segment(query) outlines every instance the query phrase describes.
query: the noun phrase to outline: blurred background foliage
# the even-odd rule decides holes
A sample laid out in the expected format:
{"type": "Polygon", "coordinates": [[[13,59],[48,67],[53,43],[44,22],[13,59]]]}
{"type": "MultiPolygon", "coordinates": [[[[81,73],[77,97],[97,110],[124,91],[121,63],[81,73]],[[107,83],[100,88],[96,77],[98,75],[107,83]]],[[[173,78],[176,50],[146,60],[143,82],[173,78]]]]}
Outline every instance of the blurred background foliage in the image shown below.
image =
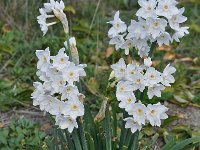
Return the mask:
{"type": "MultiPolygon", "coordinates": [[[[0,3],[0,76],[0,112],[5,113],[13,108],[17,109],[31,107],[32,103],[30,96],[33,90],[32,83],[38,79],[35,74],[37,59],[35,55],[35,50],[49,47],[53,55],[63,46],[65,39],[61,24],[51,27],[46,35],[43,37],[36,19],[39,14],[39,9],[46,0],[1,0],[0,3]]],[[[110,65],[116,62],[121,57],[125,57],[123,52],[117,52],[108,44],[109,40],[107,34],[109,26],[106,22],[111,20],[116,10],[120,10],[122,19],[128,24],[130,24],[130,18],[136,19],[135,14],[138,8],[137,0],[63,0],[66,5],[65,11],[69,20],[71,34],[76,37],[81,62],[88,64],[87,70],[87,77],[82,81],[83,91],[86,96],[85,102],[90,105],[91,110],[96,114],[101,106],[102,100],[102,95],[107,95],[114,98],[114,88],[106,91],[108,80],[111,70],[110,65]]],[[[163,101],[161,102],[176,104],[172,109],[180,108],[184,110],[188,105],[199,109],[200,105],[200,15],[200,0],[180,0],[180,7],[185,7],[186,10],[185,14],[188,18],[186,25],[190,27],[190,34],[183,38],[180,43],[174,43],[169,46],[157,47],[154,56],[154,65],[160,72],[167,63],[172,63],[178,69],[175,76],[176,80],[174,85],[163,92],[162,97],[153,99],[152,102],[163,101]]],[[[172,136],[176,138],[182,138],[193,137],[196,133],[198,136],[200,132],[195,130],[195,134],[191,129],[186,126],[178,126],[169,132],[165,130],[174,120],[178,120],[181,116],[171,116],[158,131],[164,136],[165,141],[172,136]]],[[[145,145],[145,139],[156,133],[148,127],[144,131],[144,137],[142,141],[145,145]]],[[[197,116],[198,127],[200,127],[199,116],[197,116]]],[[[130,62],[131,58],[127,57],[127,62],[130,62]]]]}

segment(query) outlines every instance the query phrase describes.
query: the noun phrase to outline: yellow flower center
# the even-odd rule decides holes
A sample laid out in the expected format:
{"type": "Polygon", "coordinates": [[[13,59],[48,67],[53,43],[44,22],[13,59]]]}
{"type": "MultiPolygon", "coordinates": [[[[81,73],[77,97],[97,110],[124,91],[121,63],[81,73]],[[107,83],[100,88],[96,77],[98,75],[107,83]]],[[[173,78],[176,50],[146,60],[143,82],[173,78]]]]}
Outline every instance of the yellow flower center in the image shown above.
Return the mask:
{"type": "Polygon", "coordinates": [[[67,93],[70,93],[71,91],[70,87],[69,89],[68,87],[66,90],[67,93]]]}
{"type": "Polygon", "coordinates": [[[70,72],[69,75],[71,77],[75,76],[74,75],[74,72],[70,72]]]}
{"type": "Polygon", "coordinates": [[[129,97],[127,100],[128,103],[131,103],[132,101],[131,97],[130,99],[129,97]]]}
{"type": "Polygon", "coordinates": [[[128,47],[129,49],[132,48],[132,44],[130,43],[128,43],[128,47]]]}
{"type": "Polygon", "coordinates": [[[122,68],[121,67],[120,72],[124,72],[124,69],[122,68]]]}
{"type": "Polygon", "coordinates": [[[149,6],[149,7],[146,9],[150,11],[151,10],[153,9],[149,6]]]}
{"type": "Polygon", "coordinates": [[[44,55],[43,60],[43,61],[47,61],[47,59],[44,55]]]}
{"type": "Polygon", "coordinates": [[[151,79],[154,79],[155,77],[152,73],[150,76],[151,79]]]}
{"type": "Polygon", "coordinates": [[[156,113],[156,111],[155,110],[151,110],[150,114],[151,112],[151,115],[155,115],[156,113]]]}
{"type": "Polygon", "coordinates": [[[116,28],[119,28],[120,26],[118,22],[116,25],[116,28]]]}
{"type": "Polygon", "coordinates": [[[158,27],[159,23],[158,22],[154,22],[154,26],[157,27],[158,27]]]}
{"type": "Polygon", "coordinates": [[[71,106],[72,111],[73,110],[77,110],[78,106],[77,108],[77,104],[76,106],[75,104],[71,106]]]}
{"type": "Polygon", "coordinates": [[[143,112],[143,110],[139,108],[137,111],[139,115],[140,113],[140,116],[143,112]]]}
{"type": "Polygon", "coordinates": [[[124,91],[124,87],[120,87],[120,92],[123,92],[124,91]]]}
{"type": "Polygon", "coordinates": [[[138,84],[142,81],[139,79],[137,79],[136,82],[138,84]]]}
{"type": "Polygon", "coordinates": [[[168,10],[169,8],[169,6],[168,5],[164,5],[164,10],[168,10]]]}
{"type": "Polygon", "coordinates": [[[64,58],[60,58],[60,63],[64,63],[64,58]]]}

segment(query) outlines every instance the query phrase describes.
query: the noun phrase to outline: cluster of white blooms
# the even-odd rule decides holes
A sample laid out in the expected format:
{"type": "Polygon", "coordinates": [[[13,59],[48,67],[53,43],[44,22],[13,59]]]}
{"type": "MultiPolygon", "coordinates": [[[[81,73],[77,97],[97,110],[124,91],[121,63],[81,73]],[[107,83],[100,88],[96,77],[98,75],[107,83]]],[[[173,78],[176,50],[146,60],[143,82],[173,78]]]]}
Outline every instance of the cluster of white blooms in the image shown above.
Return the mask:
{"type": "Polygon", "coordinates": [[[130,64],[126,65],[124,60],[125,59],[121,58],[118,63],[111,65],[111,67],[114,71],[115,76],[118,82],[117,85],[116,97],[119,102],[119,107],[125,109],[132,118],[125,118],[126,124],[126,129],[131,127],[131,131],[134,132],[138,129],[139,131],[145,123],[149,121],[152,126],[161,126],[161,119],[165,119],[169,116],[165,113],[168,109],[165,106],[160,104],[160,103],[152,105],[150,103],[147,107],[139,101],[137,102],[135,95],[136,91],[144,92],[145,88],[147,88],[147,94],[149,99],[152,99],[154,96],[161,97],[161,91],[165,89],[165,86],[172,86],[169,84],[174,83],[175,80],[172,74],[175,73],[176,69],[168,64],[162,73],[158,71],[153,67],[151,67],[152,63],[151,58],[144,59],[144,65],[134,64],[130,64]]]}
{"type": "Polygon", "coordinates": [[[40,8],[39,10],[40,14],[37,18],[37,20],[40,25],[41,30],[43,33],[44,36],[47,33],[48,29],[48,27],[57,23],[58,22],[54,21],[49,23],[47,23],[47,19],[53,18],[55,17],[60,20],[60,21],[63,25],[63,26],[65,33],[68,33],[69,32],[68,21],[66,16],[64,12],[63,11],[65,7],[65,6],[62,0],[60,2],[52,0],[50,0],[50,3],[44,3],[44,8],[40,8]],[[50,14],[47,13],[54,13],[52,14],[48,15],[50,14]]]}
{"type": "MultiPolygon", "coordinates": [[[[79,77],[86,76],[86,74],[84,70],[85,64],[76,65],[75,63],[69,61],[69,58],[65,52],[65,48],[61,48],[56,56],[50,56],[49,47],[44,50],[37,50],[36,55],[38,58],[37,68],[38,70],[36,74],[42,82],[34,82],[35,91],[32,93],[33,105],[35,106],[39,105],[40,109],[45,111],[49,113],[54,116],[55,116],[56,124],[62,129],[68,128],[69,132],[73,131],[74,127],[77,128],[76,118],[84,115],[84,106],[82,101],[84,97],[84,95],[80,93],[75,83],[79,81],[79,77]]],[[[76,47],[76,43],[69,43],[71,48],[72,45],[76,47]]],[[[75,38],[72,38],[68,41],[73,41],[75,42],[75,38]]]]}
{"type": "Polygon", "coordinates": [[[189,34],[188,29],[190,27],[183,27],[179,25],[184,22],[188,19],[183,14],[185,9],[183,8],[179,9],[175,6],[179,3],[174,0],[139,0],[138,2],[141,7],[136,14],[138,17],[138,21],[132,20],[131,19],[131,23],[128,27],[119,17],[119,11],[117,11],[114,17],[114,20],[109,22],[112,26],[109,31],[108,35],[111,39],[109,44],[115,45],[116,50],[120,49],[124,49],[127,56],[129,54],[129,50],[134,48],[138,50],[138,55],[143,58],[148,57],[150,49],[151,42],[157,42],[159,46],[162,46],[163,44],[168,45],[175,40],[175,41],[180,42],[179,39],[183,37],[184,35],[189,34]]]}

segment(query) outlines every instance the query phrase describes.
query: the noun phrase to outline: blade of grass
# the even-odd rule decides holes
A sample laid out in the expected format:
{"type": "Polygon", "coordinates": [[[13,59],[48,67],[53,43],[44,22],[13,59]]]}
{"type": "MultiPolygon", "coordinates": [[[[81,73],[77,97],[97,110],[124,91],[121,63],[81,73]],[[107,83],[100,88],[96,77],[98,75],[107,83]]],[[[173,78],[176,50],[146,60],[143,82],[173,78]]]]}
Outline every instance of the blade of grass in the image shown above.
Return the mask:
{"type": "Polygon", "coordinates": [[[105,127],[106,141],[106,150],[112,150],[112,141],[111,136],[110,121],[109,106],[109,105],[108,103],[106,107],[105,122],[105,127]]]}

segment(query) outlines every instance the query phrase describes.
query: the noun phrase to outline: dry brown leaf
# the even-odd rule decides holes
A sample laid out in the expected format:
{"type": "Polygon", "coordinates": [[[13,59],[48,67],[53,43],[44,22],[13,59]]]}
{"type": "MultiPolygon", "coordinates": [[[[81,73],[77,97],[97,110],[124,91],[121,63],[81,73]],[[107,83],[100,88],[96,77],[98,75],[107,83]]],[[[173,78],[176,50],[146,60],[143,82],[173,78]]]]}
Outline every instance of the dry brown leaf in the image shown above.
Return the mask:
{"type": "Polygon", "coordinates": [[[111,56],[113,54],[114,50],[114,48],[112,47],[108,47],[106,50],[106,56],[107,58],[111,56]]]}
{"type": "Polygon", "coordinates": [[[184,57],[186,58],[181,58],[180,61],[185,62],[193,62],[193,58],[189,57],[184,57]]]}
{"type": "Polygon", "coordinates": [[[159,51],[169,51],[173,50],[174,47],[172,45],[166,46],[168,45],[164,45],[160,47],[157,47],[156,50],[159,51]]]}
{"type": "Polygon", "coordinates": [[[4,125],[1,121],[0,123],[0,128],[3,128],[4,126],[4,125]]]}
{"type": "Polygon", "coordinates": [[[176,54],[173,52],[167,52],[164,56],[164,58],[162,59],[167,60],[172,60],[176,58],[176,54]]]}
{"type": "Polygon", "coordinates": [[[46,123],[42,125],[41,128],[42,131],[47,131],[52,128],[50,124],[48,123],[46,123]]]}
{"type": "Polygon", "coordinates": [[[10,26],[8,24],[4,24],[2,28],[2,32],[5,33],[10,32],[10,26]]]}

